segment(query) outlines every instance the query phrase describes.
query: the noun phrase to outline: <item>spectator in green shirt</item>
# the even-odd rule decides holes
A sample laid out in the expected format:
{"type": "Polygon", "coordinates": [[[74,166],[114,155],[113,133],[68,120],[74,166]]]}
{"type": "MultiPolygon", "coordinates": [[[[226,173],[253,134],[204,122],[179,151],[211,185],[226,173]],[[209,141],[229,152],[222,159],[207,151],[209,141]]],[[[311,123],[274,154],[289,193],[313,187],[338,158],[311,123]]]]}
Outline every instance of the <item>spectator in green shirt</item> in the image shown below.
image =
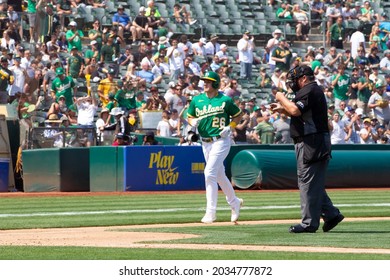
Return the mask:
{"type": "Polygon", "coordinates": [[[35,25],[36,17],[36,7],[37,1],[35,0],[28,0],[27,3],[27,11],[29,23],[29,29],[30,39],[30,43],[35,43],[34,38],[35,25]]]}
{"type": "Polygon", "coordinates": [[[71,76],[72,78],[76,79],[82,76],[83,75],[84,67],[85,67],[84,60],[78,53],[78,49],[74,46],[71,51],[71,55],[67,60],[67,66],[66,68],[67,76],[71,76]]]}
{"type": "Polygon", "coordinates": [[[284,21],[292,23],[293,21],[292,10],[292,6],[287,2],[289,1],[284,1],[281,5],[276,12],[276,17],[284,21]]]}
{"type": "Polygon", "coordinates": [[[85,64],[88,65],[93,57],[96,61],[100,61],[100,53],[98,45],[98,42],[95,40],[94,40],[90,42],[90,43],[91,48],[87,50],[86,51],[84,56],[85,60],[85,64]]]}
{"type": "Polygon", "coordinates": [[[336,21],[336,23],[331,26],[329,32],[328,30],[327,38],[328,44],[330,39],[330,44],[338,49],[343,49],[343,42],[345,39],[345,28],[343,24],[343,17],[341,16],[339,16],[336,21]]]}
{"type": "Polygon", "coordinates": [[[270,121],[270,117],[271,117],[270,113],[267,111],[262,114],[263,120],[256,125],[254,132],[255,130],[254,137],[258,139],[258,143],[263,144],[273,144],[274,142],[275,131],[273,125],[270,121]]]}
{"type": "Polygon", "coordinates": [[[338,73],[334,75],[333,75],[332,79],[333,93],[335,101],[335,108],[339,110],[341,101],[346,101],[348,100],[348,96],[347,94],[349,90],[350,82],[350,77],[346,74],[345,73],[345,66],[341,64],[338,68],[338,73]]]}
{"type": "Polygon", "coordinates": [[[119,88],[115,95],[115,99],[116,99],[118,103],[118,107],[120,107],[126,112],[127,112],[133,109],[136,109],[136,97],[135,90],[133,87],[133,83],[131,82],[127,82],[123,83],[123,81],[118,81],[117,83],[119,88]]]}
{"type": "Polygon", "coordinates": [[[75,47],[76,47],[78,51],[82,52],[82,37],[84,37],[84,35],[82,31],[77,29],[77,24],[75,21],[71,21],[69,24],[69,28],[70,28],[66,33],[66,38],[68,42],[68,52],[70,52],[74,46],[75,47]]]}

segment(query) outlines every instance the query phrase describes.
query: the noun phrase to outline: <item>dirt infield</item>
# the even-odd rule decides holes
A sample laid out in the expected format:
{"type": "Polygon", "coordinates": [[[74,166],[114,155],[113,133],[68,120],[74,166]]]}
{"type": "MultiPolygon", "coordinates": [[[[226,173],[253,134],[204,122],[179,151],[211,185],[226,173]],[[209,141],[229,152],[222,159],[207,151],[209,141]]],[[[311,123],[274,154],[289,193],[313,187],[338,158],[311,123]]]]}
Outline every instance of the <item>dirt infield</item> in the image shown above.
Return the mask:
{"type": "MultiPolygon", "coordinates": [[[[324,247],[273,246],[235,245],[205,244],[159,244],[154,242],[191,238],[197,237],[197,235],[188,234],[145,232],[136,232],[122,231],[128,229],[158,228],[171,227],[219,226],[230,225],[232,224],[225,221],[208,225],[204,225],[200,223],[176,224],[144,225],[104,227],[62,228],[38,229],[14,230],[8,230],[0,231],[1,237],[0,242],[0,246],[10,246],[14,245],[23,246],[71,246],[94,247],[129,248],[149,248],[182,249],[221,250],[271,251],[302,252],[351,253],[356,253],[390,254],[390,249],[348,248],[324,247]]],[[[242,225],[282,224],[298,222],[295,220],[268,220],[266,221],[248,221],[238,222],[242,225]]],[[[390,217],[379,217],[377,218],[346,218],[345,221],[389,220],[390,217]]]]}

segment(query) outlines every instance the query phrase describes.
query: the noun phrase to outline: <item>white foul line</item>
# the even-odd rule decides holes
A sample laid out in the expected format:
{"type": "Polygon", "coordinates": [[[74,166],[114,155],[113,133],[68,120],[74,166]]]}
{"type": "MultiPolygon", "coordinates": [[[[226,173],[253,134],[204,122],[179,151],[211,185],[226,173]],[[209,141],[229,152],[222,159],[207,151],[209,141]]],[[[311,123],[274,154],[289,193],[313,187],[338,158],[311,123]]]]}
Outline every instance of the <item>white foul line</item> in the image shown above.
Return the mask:
{"type": "MultiPolygon", "coordinates": [[[[126,210],[116,210],[94,211],[86,211],[64,212],[44,212],[32,213],[16,214],[12,213],[8,214],[0,214],[0,218],[30,217],[49,216],[73,216],[92,215],[115,214],[121,214],[144,213],[158,213],[177,212],[188,211],[193,212],[204,211],[204,208],[171,208],[169,209],[148,209],[126,210]]],[[[266,206],[250,207],[244,206],[242,210],[252,210],[275,209],[287,209],[300,208],[300,205],[288,205],[284,206],[283,205],[279,206],[266,206]]],[[[343,208],[352,207],[390,207],[390,203],[374,203],[372,204],[339,204],[335,206],[340,207],[345,207],[343,208]]],[[[218,210],[227,210],[231,208],[225,207],[219,207],[218,210]]]]}

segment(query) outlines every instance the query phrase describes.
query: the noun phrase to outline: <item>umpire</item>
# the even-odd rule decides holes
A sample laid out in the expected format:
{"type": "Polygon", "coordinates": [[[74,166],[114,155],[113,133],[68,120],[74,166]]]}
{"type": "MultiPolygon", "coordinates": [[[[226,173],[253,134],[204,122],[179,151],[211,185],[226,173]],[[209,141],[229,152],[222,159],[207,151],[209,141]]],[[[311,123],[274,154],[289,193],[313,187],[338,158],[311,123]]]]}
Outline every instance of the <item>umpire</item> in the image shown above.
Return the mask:
{"type": "Polygon", "coordinates": [[[320,217],[324,219],[323,231],[328,232],[344,219],[338,208],[334,206],[325,189],[326,170],[331,156],[331,145],[328,125],[327,106],[324,93],[314,80],[314,74],[312,69],[308,66],[299,66],[290,70],[287,76],[287,84],[294,92],[296,96],[292,102],[285,97],[284,93],[278,92],[275,97],[278,102],[271,105],[271,108],[275,111],[287,113],[291,118],[290,133],[294,141],[297,163],[297,168],[298,184],[300,192],[301,211],[302,219],[301,223],[290,227],[288,232],[293,233],[311,232],[312,233],[316,232],[320,224],[320,217]]]}

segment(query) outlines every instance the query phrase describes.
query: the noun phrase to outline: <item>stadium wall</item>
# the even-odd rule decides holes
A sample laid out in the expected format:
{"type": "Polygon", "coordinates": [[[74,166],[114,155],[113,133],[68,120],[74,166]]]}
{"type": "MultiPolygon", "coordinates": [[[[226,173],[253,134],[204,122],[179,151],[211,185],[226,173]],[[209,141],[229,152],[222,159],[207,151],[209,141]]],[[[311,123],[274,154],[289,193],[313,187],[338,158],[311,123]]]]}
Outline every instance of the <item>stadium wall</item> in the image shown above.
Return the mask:
{"type": "MultiPolygon", "coordinates": [[[[43,192],[58,191],[67,192],[88,191],[92,192],[109,191],[165,191],[198,190],[204,189],[203,169],[205,164],[200,146],[162,146],[97,147],[85,148],[55,148],[23,151],[24,191],[29,192],[43,192]]],[[[245,189],[260,183],[262,188],[273,189],[287,189],[296,188],[296,167],[294,149],[292,145],[234,145],[225,161],[225,165],[228,176],[239,188],[245,189]]],[[[333,158],[330,162],[327,183],[328,187],[390,187],[390,145],[334,145],[333,150],[333,158]]]]}

